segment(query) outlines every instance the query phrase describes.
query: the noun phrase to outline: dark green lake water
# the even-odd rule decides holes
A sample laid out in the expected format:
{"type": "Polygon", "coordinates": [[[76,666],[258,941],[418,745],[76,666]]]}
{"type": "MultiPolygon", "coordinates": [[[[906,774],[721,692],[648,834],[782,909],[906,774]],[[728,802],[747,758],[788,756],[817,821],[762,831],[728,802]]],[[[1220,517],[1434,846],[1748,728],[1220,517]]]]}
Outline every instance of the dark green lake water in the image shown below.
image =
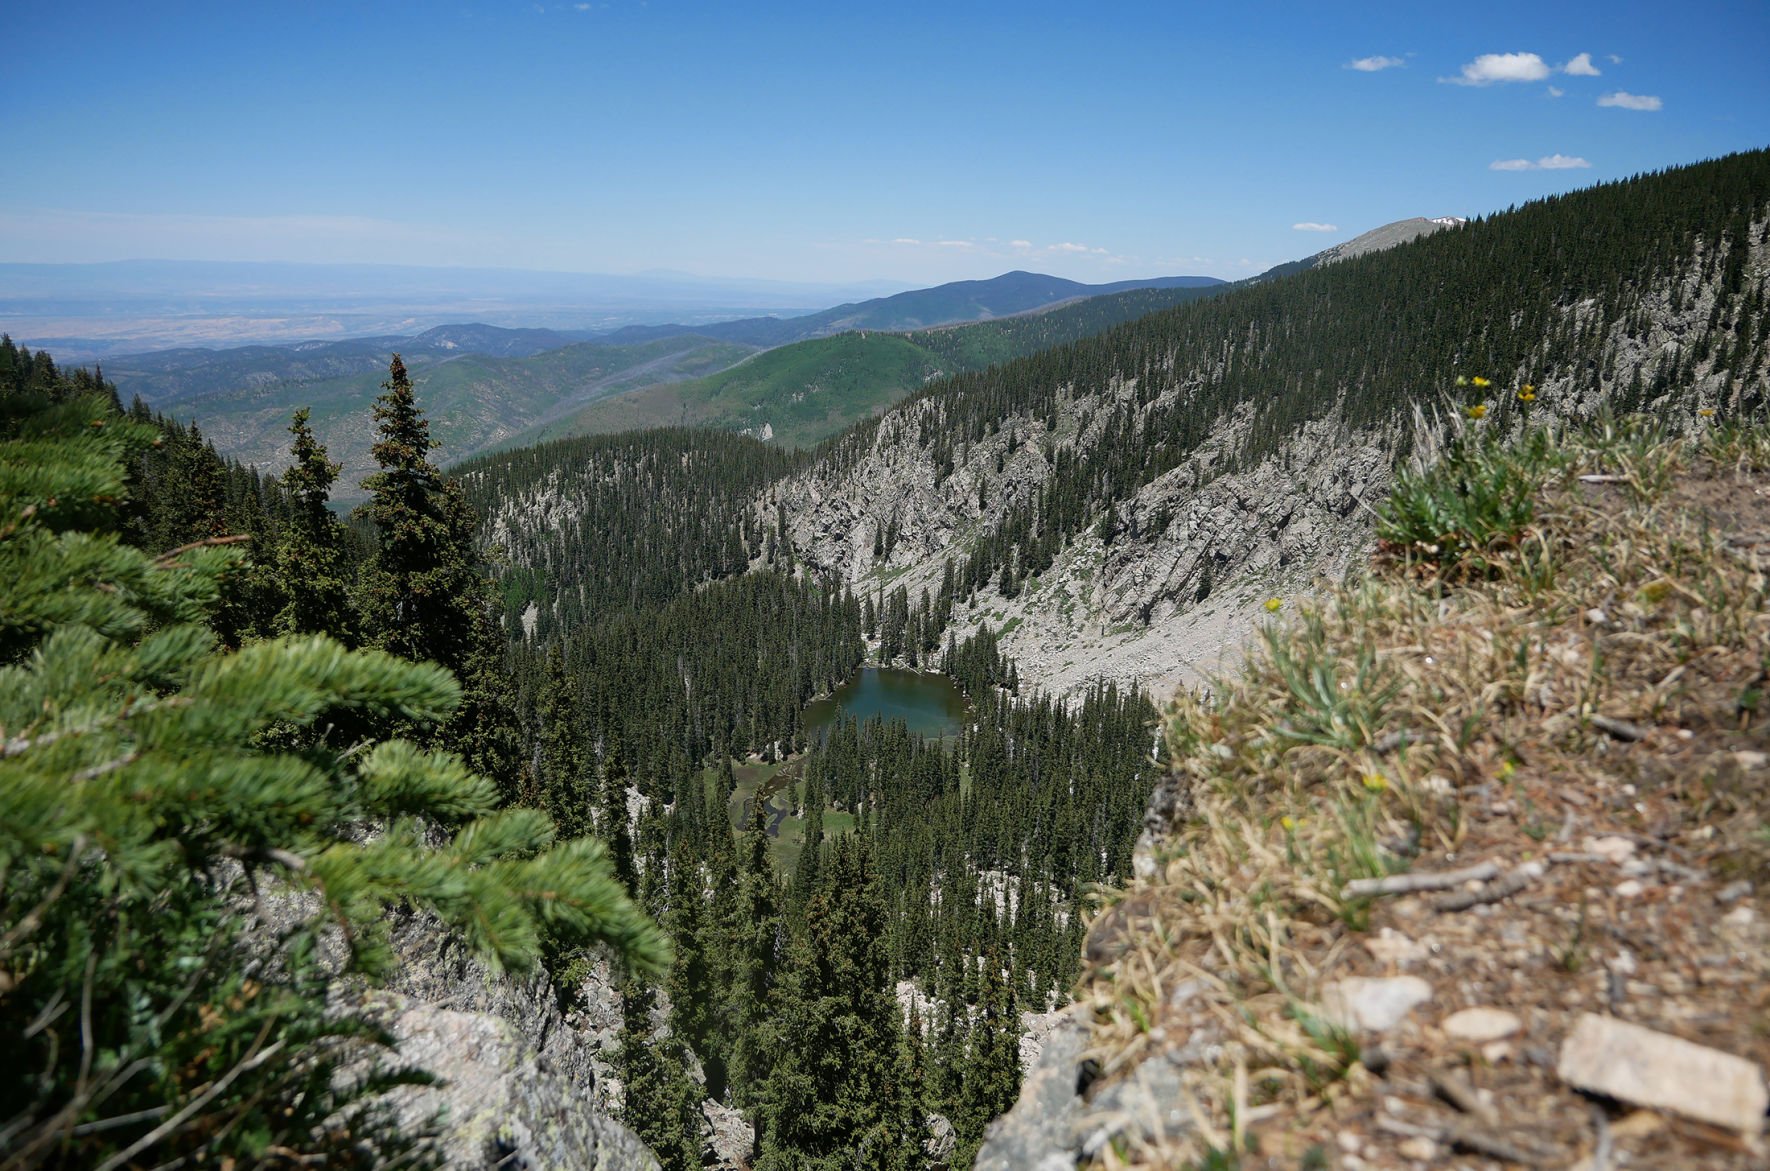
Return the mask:
{"type": "Polygon", "coordinates": [[[887,721],[903,719],[912,733],[930,739],[959,733],[968,711],[962,691],[946,676],[900,669],[868,667],[829,696],[806,705],[805,725],[808,738],[820,738],[841,717],[863,722],[877,717],[887,721]]]}

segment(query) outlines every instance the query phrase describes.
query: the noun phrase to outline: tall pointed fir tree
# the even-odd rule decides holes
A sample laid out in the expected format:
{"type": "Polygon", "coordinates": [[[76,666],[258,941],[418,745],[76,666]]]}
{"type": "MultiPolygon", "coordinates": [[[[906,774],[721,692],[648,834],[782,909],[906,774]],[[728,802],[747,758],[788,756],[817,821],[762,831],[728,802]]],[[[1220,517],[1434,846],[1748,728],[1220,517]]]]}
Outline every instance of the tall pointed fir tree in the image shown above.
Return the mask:
{"type": "Polygon", "coordinates": [[[564,657],[558,644],[548,650],[541,685],[535,701],[535,768],[539,796],[563,832],[584,833],[592,829],[595,798],[590,781],[590,765],[579,720],[578,703],[564,664],[564,657]]]}
{"type": "Polygon", "coordinates": [[[394,903],[431,909],[492,964],[528,967],[547,935],[582,945],[606,940],[638,970],[658,974],[670,968],[669,944],[613,880],[605,852],[592,840],[555,843],[552,824],[538,810],[497,810],[495,788],[452,756],[396,739],[331,751],[315,729],[339,713],[379,712],[420,730],[447,716],[460,694],[448,671],[372,651],[351,651],[326,635],[285,636],[222,652],[206,622],[239,552],[216,541],[154,555],[125,544],[115,532],[128,489],[125,468],[160,432],[115,414],[106,398],[0,393],[0,665],[0,1052],[0,1161],[9,1168],[319,1165],[354,1168],[412,1162],[410,1143],[389,1132],[374,1094],[409,1077],[383,1064],[385,1038],[366,1017],[328,1007],[328,986],[338,977],[387,975],[393,964],[383,912],[394,903]],[[287,924],[272,940],[251,920],[252,892],[282,891],[287,924]]]}
{"type": "Polygon", "coordinates": [[[373,524],[378,540],[359,581],[358,604],[365,644],[416,662],[431,661],[454,671],[464,687],[462,703],[438,735],[438,743],[459,752],[476,769],[497,779],[508,800],[519,794],[520,754],[503,666],[503,646],[489,580],[476,553],[474,516],[458,484],[445,479],[428,457],[435,445],[400,356],[394,353],[383,392],[372,408],[378,436],[371,450],[381,470],[362,481],[372,497],[358,512],[373,524]]]}
{"type": "Polygon", "coordinates": [[[623,1031],[617,1058],[622,1077],[623,1117],[657,1157],[664,1171],[697,1171],[702,1165],[700,1156],[702,1119],[699,1092],[687,1072],[687,1058],[682,1043],[674,1035],[659,1030],[654,1021],[656,995],[652,986],[632,980],[623,992],[623,1031]]]}
{"type": "Polygon", "coordinates": [[[443,476],[428,457],[435,446],[400,355],[394,354],[382,394],[372,407],[377,437],[371,449],[380,469],[362,482],[372,496],[358,511],[376,528],[377,544],[364,571],[359,595],[366,643],[413,662],[431,661],[456,670],[467,664],[474,625],[472,609],[484,592],[470,535],[458,531],[443,476]]]}
{"type": "Polygon", "coordinates": [[[851,1167],[889,1167],[913,1140],[903,1125],[910,1112],[900,1099],[906,1090],[895,1077],[899,1051],[898,1009],[889,985],[889,969],[883,940],[887,916],[866,839],[855,833],[836,840],[825,883],[808,903],[803,923],[793,932],[786,973],[774,1006],[773,1021],[778,1042],[759,1117],[761,1156],[756,1171],[838,1171],[851,1167]]]}
{"type": "Polygon", "coordinates": [[[274,555],[276,591],[282,603],[273,621],[277,634],[326,633],[349,645],[355,642],[356,622],[349,595],[350,585],[346,555],[347,531],[329,507],[330,493],[341,466],[331,460],[309,426],[310,410],[304,406],[295,412],[289,430],[293,436],[290,465],[280,477],[289,509],[274,555]]]}

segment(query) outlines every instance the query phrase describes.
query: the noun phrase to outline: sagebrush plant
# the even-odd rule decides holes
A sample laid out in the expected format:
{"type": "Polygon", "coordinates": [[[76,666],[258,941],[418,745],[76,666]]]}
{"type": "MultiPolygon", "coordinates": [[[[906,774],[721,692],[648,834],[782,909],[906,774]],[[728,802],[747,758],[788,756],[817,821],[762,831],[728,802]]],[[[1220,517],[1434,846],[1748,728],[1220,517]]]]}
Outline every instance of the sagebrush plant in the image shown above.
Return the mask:
{"type": "MultiPolygon", "coordinates": [[[[1672,439],[1653,420],[1605,418],[1583,428],[1533,427],[1506,443],[1465,428],[1450,438],[1440,465],[1405,474],[1380,520],[1385,542],[1367,575],[1265,627],[1239,670],[1204,693],[1181,692],[1169,710],[1165,736],[1179,792],[1178,815],[1149,880],[1128,892],[1147,926],[1127,953],[1094,965],[1077,996],[1095,1008],[1096,1055],[1108,1077],[1135,1065],[1154,1048],[1187,1037],[1216,1056],[1185,1073],[1201,1108],[1194,1135],[1133,1142],[1099,1159],[1105,1166],[1178,1167],[1223,1147],[1232,1120],[1282,1116],[1305,1121],[1323,1103],[1373,1086],[1350,1039],[1325,1024],[1318,1011],[1325,984],[1348,972],[1374,907],[1346,883],[1407,870],[1424,856],[1441,868],[1471,845],[1466,793],[1503,790],[1516,814],[1479,830],[1517,835],[1481,846],[1529,858],[1548,828],[1591,811],[1597,714],[1643,723],[1741,728],[1755,720],[1732,680],[1761,679],[1770,637],[1770,588],[1759,557],[1740,553],[1741,534],[1723,532],[1701,503],[1753,491],[1733,478],[1770,470],[1770,426],[1724,424],[1672,439]]],[[[1692,762],[1642,765],[1704,831],[1718,874],[1770,875],[1770,847],[1761,800],[1725,750],[1692,762]]],[[[1565,949],[1575,967],[1584,944],[1576,937],[1565,949]]]]}
{"type": "Polygon", "coordinates": [[[622,890],[597,842],[555,842],[551,822],[533,809],[498,809],[496,789],[453,757],[396,740],[331,745],[325,727],[432,726],[453,710],[461,690],[448,671],[375,652],[352,652],[325,635],[286,637],[222,652],[204,621],[242,551],[223,540],[152,555],[124,544],[111,530],[128,490],[125,466],[157,432],[118,416],[100,396],[56,402],[19,395],[0,398],[0,747],[0,1109],[0,1167],[389,1166],[426,1160],[422,1136],[389,1133],[377,1092],[429,1076],[400,1066],[372,1021],[326,1003],[339,978],[386,974],[385,911],[397,905],[432,910],[494,965],[532,965],[546,935],[577,942],[606,940],[639,971],[666,971],[669,944],[622,890]],[[260,916],[268,897],[282,914],[260,916]]]}

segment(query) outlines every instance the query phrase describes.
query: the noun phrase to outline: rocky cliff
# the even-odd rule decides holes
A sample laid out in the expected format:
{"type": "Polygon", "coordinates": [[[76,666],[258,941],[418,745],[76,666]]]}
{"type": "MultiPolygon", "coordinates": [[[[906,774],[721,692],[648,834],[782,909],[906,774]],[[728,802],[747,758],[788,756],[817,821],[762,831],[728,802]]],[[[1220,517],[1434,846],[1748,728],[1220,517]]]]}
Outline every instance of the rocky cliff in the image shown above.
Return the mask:
{"type": "MultiPolygon", "coordinates": [[[[1159,695],[1201,680],[1234,654],[1272,598],[1282,601],[1339,578],[1369,550],[1372,519],[1403,445],[1428,448],[1462,408],[1447,377],[1443,386],[1423,386],[1411,412],[1356,426],[1336,411],[1302,423],[1270,454],[1248,466],[1236,457],[1256,413],[1249,403],[1219,419],[1181,464],[1142,486],[1059,553],[1053,565],[1010,598],[988,587],[955,611],[956,634],[989,626],[1020,665],[1023,684],[1068,693],[1096,678],[1139,683],[1159,695]]],[[[1183,355],[1157,389],[1121,373],[1092,388],[1062,387],[1052,416],[1010,415],[975,442],[952,445],[935,400],[912,400],[882,418],[858,459],[822,462],[767,489],[757,501],[758,516],[785,515],[791,547],[804,564],[867,591],[905,586],[911,599],[937,590],[946,558],[966,555],[1012,507],[1034,500],[1051,479],[1060,450],[1086,466],[1116,413],[1130,407],[1145,419],[1195,395],[1215,371],[1208,360],[1190,370],[1183,355]]],[[[1699,238],[1659,286],[1640,290],[1634,313],[1607,319],[1592,298],[1557,307],[1553,330],[1589,337],[1586,361],[1573,367],[1548,360],[1549,340],[1509,369],[1488,369],[1494,395],[1512,396],[1531,379],[1535,419],[1588,417],[1604,409],[1645,411],[1685,428],[1697,424],[1700,411],[1726,408],[1765,392],[1761,304],[1770,270],[1766,224],[1752,222],[1742,280],[1747,297],[1723,298],[1722,244],[1699,238]],[[1756,364],[1711,343],[1715,332],[1758,347],[1756,364]]]]}
{"type": "MultiPolygon", "coordinates": [[[[399,1131],[411,1135],[431,1133],[449,1171],[498,1168],[532,1171],[657,1171],[658,1162],[642,1141],[612,1115],[621,1102],[611,1065],[621,1026],[621,1007],[606,962],[592,966],[564,1004],[545,969],[521,975],[491,970],[430,914],[405,914],[391,924],[390,942],[397,958],[396,977],[385,986],[369,986],[354,978],[333,983],[328,998],[335,1006],[365,1011],[395,1040],[398,1065],[425,1070],[439,1079],[434,1086],[393,1090],[391,1100],[399,1131]]],[[[268,890],[253,905],[267,939],[274,938],[302,913],[308,900],[268,890]]],[[[335,960],[342,961],[343,942],[334,938],[335,960]]]]}

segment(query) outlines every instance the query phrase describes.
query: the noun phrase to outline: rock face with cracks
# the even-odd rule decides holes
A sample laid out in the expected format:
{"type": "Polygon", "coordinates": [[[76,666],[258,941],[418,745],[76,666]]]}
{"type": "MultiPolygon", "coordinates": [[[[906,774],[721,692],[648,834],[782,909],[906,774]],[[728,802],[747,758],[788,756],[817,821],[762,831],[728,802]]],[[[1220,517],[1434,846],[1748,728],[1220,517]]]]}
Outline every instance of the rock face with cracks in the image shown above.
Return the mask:
{"type": "MultiPolygon", "coordinates": [[[[1049,569],[1010,600],[988,587],[955,612],[954,633],[961,639],[981,628],[1006,632],[1002,649],[1018,662],[1022,683],[1056,693],[1076,692],[1097,678],[1141,685],[1158,695],[1205,679],[1256,632],[1265,598],[1309,591],[1317,581],[1336,578],[1369,550],[1370,506],[1387,491],[1391,459],[1376,438],[1352,435],[1332,420],[1311,424],[1280,454],[1250,469],[1224,474],[1227,456],[1242,436],[1245,419],[1225,419],[1191,459],[1143,487],[1118,508],[1119,528],[1108,536],[1091,530],[1066,546],[1049,569]]],[[[1015,419],[954,455],[954,469],[942,476],[933,449],[913,442],[919,404],[910,404],[882,422],[867,455],[845,472],[816,468],[777,484],[757,507],[768,516],[783,511],[794,552],[814,569],[849,582],[858,592],[905,587],[911,599],[938,591],[945,562],[988,531],[1007,505],[1035,497],[1052,474],[1052,453],[1061,446],[1084,452],[1100,439],[1098,421],[1106,404],[1090,398],[1073,403],[1049,430],[1040,420],[1015,419]],[[888,530],[896,535],[888,555],[875,557],[875,546],[888,530]]],[[[1121,384],[1118,397],[1134,395],[1135,382],[1121,384]]]]}
{"type": "Polygon", "coordinates": [[[533,1045],[507,1019],[485,1012],[462,1012],[394,996],[383,1002],[403,1059],[441,1074],[447,1080],[439,1086],[395,1091],[401,1124],[416,1129],[433,1117],[441,1123],[440,1147],[450,1168],[520,1168],[526,1171],[652,1171],[659,1165],[645,1145],[623,1125],[586,1104],[581,1084],[539,1057],[533,1045]]]}
{"type": "MultiPolygon", "coordinates": [[[[397,1040],[397,1063],[430,1071],[442,1081],[433,1087],[397,1089],[392,1097],[402,1129],[417,1132],[434,1126],[446,1167],[457,1169],[498,1167],[526,1171],[655,1171],[659,1163],[642,1141],[610,1113],[620,1094],[610,1067],[621,1027],[621,1008],[605,962],[594,966],[577,989],[573,1007],[563,1011],[546,971],[520,975],[491,972],[430,915],[407,915],[393,923],[390,940],[398,957],[397,976],[387,988],[365,989],[350,981],[334,986],[333,999],[367,1009],[397,1040]]],[[[278,900],[266,900],[274,923],[278,900]]]]}

